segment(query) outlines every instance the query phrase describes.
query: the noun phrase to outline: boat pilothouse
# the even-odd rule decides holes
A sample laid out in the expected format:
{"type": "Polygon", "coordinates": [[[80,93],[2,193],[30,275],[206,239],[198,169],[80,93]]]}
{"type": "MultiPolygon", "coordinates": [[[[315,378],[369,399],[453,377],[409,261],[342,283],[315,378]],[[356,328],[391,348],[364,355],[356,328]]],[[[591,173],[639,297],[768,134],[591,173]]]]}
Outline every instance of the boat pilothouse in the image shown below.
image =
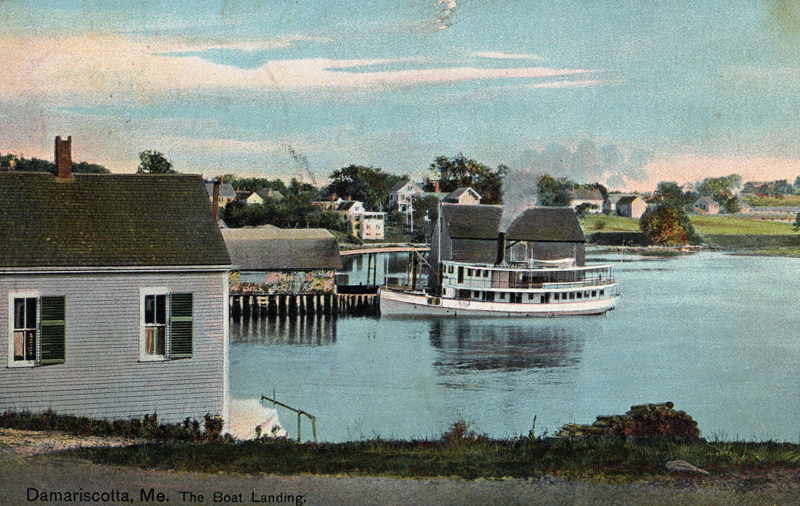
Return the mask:
{"type": "Polygon", "coordinates": [[[495,238],[490,240],[487,234],[462,226],[466,221],[474,224],[492,220],[493,206],[456,206],[444,210],[443,228],[446,236],[431,252],[437,251],[431,263],[435,267],[428,293],[410,288],[383,287],[380,297],[382,314],[408,315],[553,317],[557,316],[603,314],[615,307],[620,294],[611,265],[585,265],[584,236],[574,212],[567,208],[531,208],[514,221],[508,233],[496,232],[495,238]]]}

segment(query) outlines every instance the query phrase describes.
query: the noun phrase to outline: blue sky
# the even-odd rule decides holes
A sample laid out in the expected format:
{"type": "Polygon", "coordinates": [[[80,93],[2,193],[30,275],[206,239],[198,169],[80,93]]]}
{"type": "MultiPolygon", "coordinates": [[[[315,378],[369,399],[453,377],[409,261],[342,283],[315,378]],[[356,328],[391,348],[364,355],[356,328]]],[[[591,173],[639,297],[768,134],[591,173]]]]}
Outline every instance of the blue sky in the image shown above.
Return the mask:
{"type": "Polygon", "coordinates": [[[66,1],[43,8],[38,1],[0,1],[0,59],[5,70],[0,80],[0,152],[51,159],[54,136],[73,136],[73,159],[103,164],[115,172],[134,172],[140,150],[155,149],[165,153],[179,172],[325,180],[333,170],[355,163],[421,179],[436,156],[463,154],[493,167],[503,163],[518,172],[572,177],[579,182],[603,182],[611,188],[651,190],[659,180],[683,182],[738,172],[746,180],[793,179],[800,174],[800,8],[795,1],[521,1],[511,0],[233,1],[66,1]],[[308,170],[291,157],[290,148],[308,160],[308,170]]]}

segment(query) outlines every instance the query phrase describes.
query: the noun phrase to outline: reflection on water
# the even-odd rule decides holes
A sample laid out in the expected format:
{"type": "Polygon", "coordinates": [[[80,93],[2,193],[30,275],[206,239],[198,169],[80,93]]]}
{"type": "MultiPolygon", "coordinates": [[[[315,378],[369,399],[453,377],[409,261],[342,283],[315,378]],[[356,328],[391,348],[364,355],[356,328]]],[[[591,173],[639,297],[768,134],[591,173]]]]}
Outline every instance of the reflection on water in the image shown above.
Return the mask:
{"type": "MultiPolygon", "coordinates": [[[[232,399],[259,399],[262,394],[276,391],[281,400],[315,415],[321,441],[341,441],[364,435],[408,438],[437,437],[461,416],[476,423],[477,430],[500,438],[526,434],[535,415],[538,429],[553,432],[566,422],[591,423],[598,414],[622,413],[635,404],[670,401],[697,420],[704,435],[723,434],[747,440],[796,440],[800,403],[790,402],[800,390],[800,342],[790,330],[800,327],[800,313],[793,302],[800,291],[800,259],[740,257],[709,253],[666,259],[641,258],[631,262],[626,252],[625,261],[614,265],[624,295],[617,309],[605,316],[544,319],[337,318],[318,316],[231,322],[230,391],[232,399]]],[[[281,422],[290,434],[296,434],[296,416],[281,413],[281,422]]],[[[388,261],[377,263],[381,269],[395,270],[388,261]]],[[[366,280],[367,262],[361,260],[362,276],[366,280]]]]}
{"type": "Polygon", "coordinates": [[[576,366],[580,363],[580,356],[584,341],[583,330],[556,326],[532,327],[529,320],[523,324],[510,320],[487,322],[464,319],[437,319],[430,322],[430,341],[432,346],[441,352],[440,357],[434,364],[441,374],[456,374],[468,371],[512,371],[524,369],[543,369],[576,366]]]}
{"type": "Polygon", "coordinates": [[[248,318],[232,319],[230,331],[231,340],[234,343],[288,344],[301,345],[328,345],[336,343],[337,319],[334,315],[311,314],[309,315],[287,316],[271,316],[253,320],[248,318]]]}

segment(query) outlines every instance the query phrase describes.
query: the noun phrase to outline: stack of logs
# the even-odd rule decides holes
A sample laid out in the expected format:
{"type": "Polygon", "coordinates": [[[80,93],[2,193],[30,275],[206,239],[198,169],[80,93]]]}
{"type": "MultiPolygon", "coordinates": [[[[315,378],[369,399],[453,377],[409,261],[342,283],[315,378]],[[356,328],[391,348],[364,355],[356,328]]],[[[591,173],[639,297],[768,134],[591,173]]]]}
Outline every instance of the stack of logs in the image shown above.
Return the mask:
{"type": "Polygon", "coordinates": [[[599,416],[592,425],[566,424],[557,432],[556,437],[616,437],[620,438],[637,437],[654,437],[688,439],[700,439],[700,432],[695,421],[683,411],[675,411],[673,402],[668,402],[661,404],[652,404],[634,405],[625,415],[599,416]]]}

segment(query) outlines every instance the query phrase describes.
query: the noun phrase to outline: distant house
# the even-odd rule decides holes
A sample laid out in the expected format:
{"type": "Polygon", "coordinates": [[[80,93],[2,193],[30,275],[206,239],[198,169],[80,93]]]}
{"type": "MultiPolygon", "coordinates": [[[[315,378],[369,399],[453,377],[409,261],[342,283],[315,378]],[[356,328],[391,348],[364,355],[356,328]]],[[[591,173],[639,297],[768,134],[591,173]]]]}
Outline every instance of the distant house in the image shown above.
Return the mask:
{"type": "Polygon", "coordinates": [[[647,211],[647,203],[638,196],[632,195],[634,196],[626,196],[618,200],[616,204],[616,214],[624,217],[639,218],[647,211]]]}
{"type": "Polygon", "coordinates": [[[86,175],[71,174],[71,140],[56,139],[57,174],[0,172],[0,242],[0,292],[7,309],[0,312],[0,346],[7,351],[5,367],[0,368],[0,410],[52,411],[104,419],[126,419],[157,413],[160,420],[169,423],[216,413],[228,421],[228,303],[230,258],[214,218],[202,176],[174,174],[86,175]]]}
{"type": "Polygon", "coordinates": [[[469,187],[460,187],[445,197],[443,203],[466,205],[476,205],[480,204],[481,196],[473,189],[469,187]]]}
{"type": "Polygon", "coordinates": [[[259,205],[271,200],[281,200],[284,198],[283,194],[276,190],[269,188],[261,188],[259,190],[245,194],[242,198],[247,205],[259,205]]]}
{"type": "MultiPolygon", "coordinates": [[[[230,183],[220,183],[218,189],[217,204],[220,209],[225,207],[229,203],[236,199],[236,193],[233,187],[230,183]]],[[[206,182],[205,184],[209,199],[213,200],[214,188],[213,190],[214,182],[206,182]]]]}
{"type": "Polygon", "coordinates": [[[693,210],[698,213],[703,214],[717,214],[721,211],[719,205],[712,197],[702,197],[693,204],[693,210]]]}
{"type": "Polygon", "coordinates": [[[381,240],[385,238],[384,223],[385,213],[379,212],[369,212],[365,210],[362,203],[358,201],[344,201],[337,206],[336,212],[344,217],[347,223],[349,233],[364,240],[381,240]]]}
{"type": "Polygon", "coordinates": [[[307,294],[335,294],[335,270],[343,268],[336,240],[326,229],[282,229],[271,226],[228,229],[222,231],[235,270],[231,277],[231,289],[233,293],[286,294],[302,295],[307,294]]]}
{"type": "Polygon", "coordinates": [[[590,206],[587,212],[592,213],[600,213],[603,208],[604,200],[602,194],[598,189],[577,188],[570,191],[569,195],[571,208],[576,209],[583,204],[587,204],[590,206]]]}
{"type": "MultiPolygon", "coordinates": [[[[585,265],[585,236],[574,209],[566,207],[531,207],[512,220],[507,229],[506,246],[503,254],[505,258],[517,261],[530,260],[555,260],[572,259],[578,266],[585,265]]],[[[442,219],[437,221],[431,237],[431,247],[432,265],[437,265],[440,260],[475,263],[495,263],[498,255],[498,241],[504,207],[492,205],[469,206],[444,204],[442,208],[442,219]]]]}
{"type": "Polygon", "coordinates": [[[423,195],[423,190],[421,186],[408,180],[400,180],[388,190],[388,198],[390,210],[408,215],[411,213],[413,199],[423,195]]]}
{"type": "Polygon", "coordinates": [[[606,198],[604,199],[602,209],[603,214],[610,215],[617,215],[617,205],[618,201],[624,197],[631,195],[629,194],[608,194],[606,198]]]}
{"type": "Polygon", "coordinates": [[[265,187],[261,188],[256,192],[261,199],[265,202],[269,200],[284,200],[284,195],[279,191],[271,188],[265,187]]]}

